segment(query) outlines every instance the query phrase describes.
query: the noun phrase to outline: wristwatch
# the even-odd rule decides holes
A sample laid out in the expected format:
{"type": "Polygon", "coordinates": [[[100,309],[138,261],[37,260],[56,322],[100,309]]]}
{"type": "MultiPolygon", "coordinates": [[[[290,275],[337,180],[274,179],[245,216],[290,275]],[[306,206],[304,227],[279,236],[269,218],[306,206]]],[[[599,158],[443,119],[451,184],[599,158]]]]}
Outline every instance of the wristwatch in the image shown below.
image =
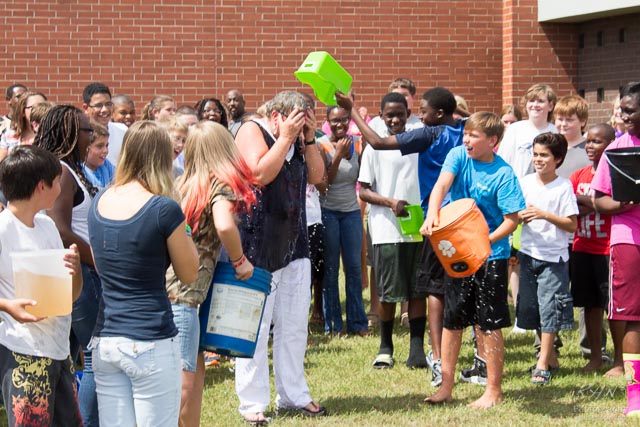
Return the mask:
{"type": "Polygon", "coordinates": [[[304,145],[308,146],[309,145],[314,145],[316,143],[315,138],[309,141],[304,140],[306,141],[304,141],[304,145]]]}

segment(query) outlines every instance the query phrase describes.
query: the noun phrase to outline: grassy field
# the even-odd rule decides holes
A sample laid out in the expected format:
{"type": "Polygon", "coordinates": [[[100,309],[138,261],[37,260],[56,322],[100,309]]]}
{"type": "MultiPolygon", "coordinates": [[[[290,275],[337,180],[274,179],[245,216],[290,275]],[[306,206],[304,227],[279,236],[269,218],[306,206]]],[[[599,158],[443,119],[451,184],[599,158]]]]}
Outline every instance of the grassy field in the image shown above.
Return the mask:
{"type": "MultiPolygon", "coordinates": [[[[531,334],[517,335],[505,331],[506,356],[504,381],[505,403],[486,411],[471,410],[466,405],[482,394],[482,387],[458,382],[454,391],[454,401],[451,405],[435,407],[424,405],[423,398],[434,391],[424,370],[410,370],[404,364],[408,353],[409,331],[396,325],[395,332],[395,367],[390,370],[373,370],[371,365],[378,348],[377,328],[371,337],[326,337],[318,328],[310,334],[306,362],[306,371],[313,398],[325,405],[331,413],[323,419],[309,419],[290,416],[276,417],[272,409],[267,415],[274,417],[271,425],[280,426],[484,426],[621,426],[638,424],[621,416],[626,402],[623,378],[604,378],[599,374],[582,374],[579,370],[585,363],[579,355],[577,330],[563,334],[564,345],[561,351],[561,370],[548,386],[533,386],[526,371],[534,362],[531,334]]],[[[208,368],[203,405],[202,426],[245,426],[236,410],[238,402],[234,392],[234,375],[230,370],[231,364],[225,360],[221,366],[208,368]]],[[[473,350],[469,332],[466,331],[458,369],[471,366],[473,350]]],[[[4,410],[0,415],[0,425],[7,425],[4,410]]]]}
{"type": "MultiPolygon", "coordinates": [[[[434,392],[424,370],[412,370],[403,365],[408,353],[409,330],[396,326],[395,351],[396,366],[390,370],[375,370],[370,367],[378,347],[378,336],[364,337],[330,338],[315,329],[310,336],[306,364],[307,378],[314,398],[324,404],[330,412],[330,416],[314,420],[292,417],[274,417],[272,425],[285,426],[311,425],[316,426],[519,426],[543,425],[566,426],[602,426],[637,425],[631,420],[627,420],[621,415],[626,403],[623,378],[604,378],[599,374],[581,374],[579,370],[585,362],[579,356],[577,332],[565,333],[563,337],[565,344],[561,351],[561,370],[548,386],[533,386],[526,371],[534,362],[531,334],[518,335],[506,333],[506,356],[504,381],[505,403],[487,411],[474,411],[466,406],[484,392],[481,386],[459,383],[454,390],[454,401],[451,405],[434,407],[422,403],[425,396],[434,392]]],[[[233,373],[229,371],[230,364],[208,369],[202,420],[202,426],[239,426],[243,424],[236,410],[238,403],[234,393],[233,373]]],[[[458,369],[470,366],[473,358],[473,349],[469,332],[466,333],[458,369]]]]}

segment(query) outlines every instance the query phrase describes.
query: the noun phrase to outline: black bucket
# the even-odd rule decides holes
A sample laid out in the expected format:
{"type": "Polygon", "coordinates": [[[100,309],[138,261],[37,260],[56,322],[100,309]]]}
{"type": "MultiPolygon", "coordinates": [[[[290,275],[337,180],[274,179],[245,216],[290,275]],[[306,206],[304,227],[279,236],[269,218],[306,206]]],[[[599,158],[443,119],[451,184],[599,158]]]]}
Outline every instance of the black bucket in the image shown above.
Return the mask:
{"type": "Polygon", "coordinates": [[[612,198],[617,201],[624,202],[640,202],[640,146],[619,148],[604,151],[610,169],[610,173],[612,189],[612,198]]]}

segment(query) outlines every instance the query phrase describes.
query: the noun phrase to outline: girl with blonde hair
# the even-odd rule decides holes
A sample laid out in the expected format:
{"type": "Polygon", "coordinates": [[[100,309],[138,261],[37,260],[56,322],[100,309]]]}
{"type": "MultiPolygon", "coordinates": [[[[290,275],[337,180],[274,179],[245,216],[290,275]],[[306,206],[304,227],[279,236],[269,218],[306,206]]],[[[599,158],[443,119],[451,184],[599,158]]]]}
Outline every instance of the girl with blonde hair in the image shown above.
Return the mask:
{"type": "Polygon", "coordinates": [[[254,268],[251,262],[244,256],[235,213],[250,211],[256,200],[253,190],[257,182],[237,149],[232,136],[224,126],[211,121],[202,121],[191,128],[185,144],[185,173],[177,180],[177,190],[187,222],[193,231],[193,238],[200,257],[200,263],[197,280],[192,285],[179,280],[171,268],[167,273],[167,288],[182,345],[182,397],[180,415],[180,426],[197,426],[199,422],[205,371],[204,356],[198,347],[200,334],[197,308],[206,298],[222,244],[225,248],[240,280],[246,280],[252,276],[254,268]]]}
{"type": "Polygon", "coordinates": [[[181,383],[180,342],[166,289],[165,273],[170,264],[178,278],[186,284],[196,281],[198,269],[198,255],[192,240],[188,236],[184,215],[178,203],[173,199],[172,148],[168,133],[162,126],[150,121],[141,121],[133,124],[125,134],[116,172],[115,183],[95,196],[89,215],[89,235],[95,261],[103,286],[103,294],[91,343],[101,426],[177,426],[179,416],[181,383]]]}

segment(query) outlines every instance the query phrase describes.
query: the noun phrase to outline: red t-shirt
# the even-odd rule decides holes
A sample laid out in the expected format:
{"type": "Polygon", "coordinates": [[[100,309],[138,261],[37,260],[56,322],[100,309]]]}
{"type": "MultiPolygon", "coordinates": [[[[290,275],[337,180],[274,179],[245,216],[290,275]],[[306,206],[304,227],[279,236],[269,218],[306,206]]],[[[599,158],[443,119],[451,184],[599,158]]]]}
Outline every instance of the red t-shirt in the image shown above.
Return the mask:
{"type": "MultiPolygon", "coordinates": [[[[610,246],[611,215],[592,212],[586,215],[578,217],[578,223],[574,238],[572,250],[576,252],[583,252],[587,253],[608,255],[610,246]]],[[[570,180],[573,186],[575,195],[592,195],[591,186],[591,182],[595,174],[592,170],[592,166],[590,165],[571,173],[570,180]]]]}

